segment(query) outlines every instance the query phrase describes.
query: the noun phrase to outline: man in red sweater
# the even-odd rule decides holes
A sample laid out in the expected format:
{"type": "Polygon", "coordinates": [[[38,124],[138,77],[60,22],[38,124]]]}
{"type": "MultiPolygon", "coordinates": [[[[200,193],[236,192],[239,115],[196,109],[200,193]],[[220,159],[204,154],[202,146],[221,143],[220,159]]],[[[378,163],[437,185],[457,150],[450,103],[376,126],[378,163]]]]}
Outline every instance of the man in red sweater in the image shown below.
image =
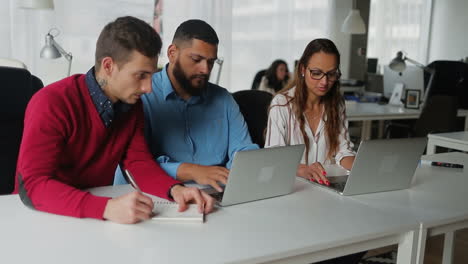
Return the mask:
{"type": "Polygon", "coordinates": [[[139,192],[134,192],[115,198],[94,196],[83,189],[112,184],[114,173],[118,163],[123,163],[123,168],[131,172],[142,191],[168,199],[172,199],[179,203],[180,210],[185,210],[188,202],[194,201],[198,204],[199,210],[208,213],[213,209],[214,199],[195,188],[187,188],[166,174],[152,158],[144,137],[144,118],[140,96],[151,91],[151,76],[156,70],[157,60],[162,44],[159,35],[146,23],[133,17],[121,17],[107,25],[100,34],[96,47],[95,66],[86,74],[77,74],[47,86],[34,95],[26,110],[24,131],[18,159],[15,192],[19,193],[24,204],[32,208],[47,212],[75,217],[105,219],[120,223],[134,223],[150,218],[152,213],[153,203],[151,198],[139,192]]]}

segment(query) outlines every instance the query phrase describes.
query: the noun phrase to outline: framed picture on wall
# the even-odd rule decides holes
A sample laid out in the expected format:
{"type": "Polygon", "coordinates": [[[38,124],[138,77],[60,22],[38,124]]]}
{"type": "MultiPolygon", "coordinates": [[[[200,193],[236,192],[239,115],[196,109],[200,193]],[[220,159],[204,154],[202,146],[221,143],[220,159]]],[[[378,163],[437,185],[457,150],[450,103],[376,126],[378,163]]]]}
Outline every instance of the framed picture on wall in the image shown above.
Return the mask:
{"type": "Polygon", "coordinates": [[[409,89],[405,91],[407,92],[406,93],[405,108],[415,109],[419,109],[420,101],[420,90],[415,90],[409,89]]]}

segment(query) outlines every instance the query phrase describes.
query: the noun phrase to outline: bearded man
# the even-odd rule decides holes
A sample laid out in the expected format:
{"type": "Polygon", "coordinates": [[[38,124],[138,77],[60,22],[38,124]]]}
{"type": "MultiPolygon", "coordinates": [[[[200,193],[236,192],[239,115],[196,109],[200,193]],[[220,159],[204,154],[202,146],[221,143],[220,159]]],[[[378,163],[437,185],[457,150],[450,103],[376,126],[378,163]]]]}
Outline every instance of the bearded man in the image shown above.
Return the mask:
{"type": "MultiPolygon", "coordinates": [[[[193,181],[197,183],[210,185],[219,191],[223,191],[219,184],[226,184],[229,171],[235,152],[244,150],[257,149],[257,145],[252,143],[247,126],[237,104],[229,92],[224,88],[208,82],[210,74],[217,57],[217,49],[219,41],[216,33],[210,25],[201,20],[189,20],[184,22],[177,28],[172,42],[167,51],[169,62],[162,71],[152,75],[152,92],[142,96],[145,116],[145,136],[150,149],[155,158],[162,168],[172,177],[183,182],[193,181]]],[[[125,179],[118,170],[116,174],[115,184],[125,183],[125,179]]]]}

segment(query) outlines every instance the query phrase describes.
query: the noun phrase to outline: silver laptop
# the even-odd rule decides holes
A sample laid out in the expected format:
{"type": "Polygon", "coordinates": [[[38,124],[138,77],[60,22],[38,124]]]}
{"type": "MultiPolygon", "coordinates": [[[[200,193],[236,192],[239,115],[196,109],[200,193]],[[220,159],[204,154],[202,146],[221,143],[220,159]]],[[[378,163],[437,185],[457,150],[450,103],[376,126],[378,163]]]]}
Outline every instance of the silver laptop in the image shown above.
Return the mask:
{"type": "Polygon", "coordinates": [[[396,190],[409,188],[414,174],[424,150],[427,142],[427,138],[410,138],[408,139],[392,139],[363,141],[360,145],[352,169],[348,175],[329,176],[330,186],[322,185],[318,184],[319,186],[333,190],[343,195],[353,195],[377,192],[396,190]]]}
{"type": "Polygon", "coordinates": [[[279,196],[288,194],[293,191],[297,168],[304,151],[304,145],[295,145],[291,146],[275,147],[255,150],[241,151],[236,153],[232,164],[227,183],[222,193],[216,192],[213,188],[203,189],[217,199],[219,205],[226,206],[279,196]]]}

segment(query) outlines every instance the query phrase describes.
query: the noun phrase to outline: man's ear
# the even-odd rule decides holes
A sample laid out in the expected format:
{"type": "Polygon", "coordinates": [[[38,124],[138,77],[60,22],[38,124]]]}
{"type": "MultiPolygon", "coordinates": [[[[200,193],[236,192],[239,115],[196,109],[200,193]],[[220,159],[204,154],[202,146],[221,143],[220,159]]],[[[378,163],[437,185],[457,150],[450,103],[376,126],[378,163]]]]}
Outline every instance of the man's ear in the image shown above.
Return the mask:
{"type": "Polygon", "coordinates": [[[111,74],[114,69],[115,66],[116,68],[116,65],[112,58],[110,57],[104,57],[101,61],[100,73],[101,72],[107,76],[111,76],[111,74]]]}
{"type": "Polygon", "coordinates": [[[171,64],[175,62],[178,56],[179,51],[178,47],[174,44],[170,44],[167,51],[167,56],[171,64]]]}

